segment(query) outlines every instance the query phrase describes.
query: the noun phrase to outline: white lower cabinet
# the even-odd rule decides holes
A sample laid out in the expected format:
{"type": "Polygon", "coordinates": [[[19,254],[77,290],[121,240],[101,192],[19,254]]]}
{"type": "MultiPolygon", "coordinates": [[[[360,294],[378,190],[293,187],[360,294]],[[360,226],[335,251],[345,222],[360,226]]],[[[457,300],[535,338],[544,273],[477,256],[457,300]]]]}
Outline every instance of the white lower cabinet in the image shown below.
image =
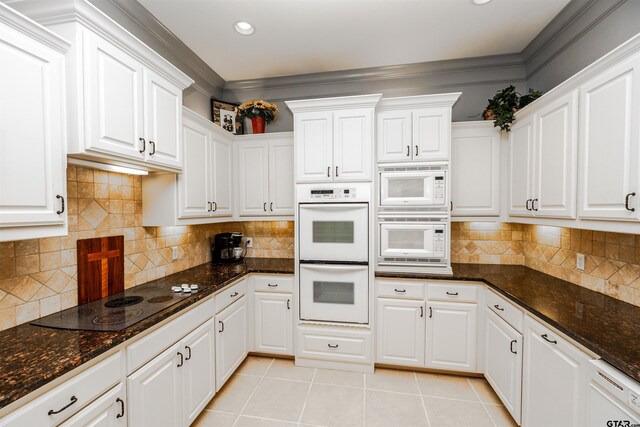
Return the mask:
{"type": "Polygon", "coordinates": [[[267,353],[289,355],[293,355],[293,315],[292,304],[293,298],[291,293],[285,293],[254,292],[254,351],[267,353]]]}
{"type": "Polygon", "coordinates": [[[486,310],[485,345],[485,377],[492,387],[516,422],[520,425],[521,417],[521,401],[523,345],[523,336],[504,320],[490,310],[486,310]]]}
{"type": "Polygon", "coordinates": [[[216,337],[215,353],[216,367],[216,391],[220,389],[246,357],[248,352],[248,333],[247,296],[242,296],[215,316],[215,322],[217,330],[216,337]]]}
{"type": "Polygon", "coordinates": [[[377,298],[376,363],[396,364],[408,366],[424,366],[425,358],[425,302],[420,300],[410,300],[383,298],[377,298]]]}
{"type": "Polygon", "coordinates": [[[61,426],[66,427],[121,427],[127,426],[126,393],[125,384],[121,383],[90,404],[70,419],[63,423],[61,426]]]}
{"type": "Polygon", "coordinates": [[[182,376],[183,416],[183,425],[189,425],[193,422],[215,394],[215,367],[214,334],[214,320],[212,319],[199,327],[182,340],[182,350],[184,357],[182,376]]]}
{"type": "Polygon", "coordinates": [[[456,371],[475,372],[476,368],[477,304],[463,303],[437,302],[429,302],[428,309],[426,348],[426,367],[456,371]]]}
{"type": "Polygon", "coordinates": [[[525,319],[523,389],[522,426],[526,427],[573,426],[585,426],[586,369],[590,357],[546,326],[528,316],[525,319]]]}

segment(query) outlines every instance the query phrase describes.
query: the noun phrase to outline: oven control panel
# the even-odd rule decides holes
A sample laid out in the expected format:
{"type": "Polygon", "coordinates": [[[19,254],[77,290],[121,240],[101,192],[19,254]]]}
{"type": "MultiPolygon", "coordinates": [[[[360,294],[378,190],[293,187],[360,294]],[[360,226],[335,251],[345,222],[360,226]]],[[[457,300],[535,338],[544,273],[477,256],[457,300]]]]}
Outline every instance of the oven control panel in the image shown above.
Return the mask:
{"type": "Polygon", "coordinates": [[[442,174],[438,174],[434,176],[434,205],[441,205],[445,204],[445,176],[443,172],[442,174]]]}
{"type": "Polygon", "coordinates": [[[445,253],[445,232],[444,228],[437,227],[434,231],[435,231],[434,236],[434,255],[444,257],[445,253]]]}
{"type": "Polygon", "coordinates": [[[357,195],[355,188],[319,188],[315,189],[311,189],[309,192],[309,199],[329,199],[333,200],[338,199],[355,199],[357,195]]]}

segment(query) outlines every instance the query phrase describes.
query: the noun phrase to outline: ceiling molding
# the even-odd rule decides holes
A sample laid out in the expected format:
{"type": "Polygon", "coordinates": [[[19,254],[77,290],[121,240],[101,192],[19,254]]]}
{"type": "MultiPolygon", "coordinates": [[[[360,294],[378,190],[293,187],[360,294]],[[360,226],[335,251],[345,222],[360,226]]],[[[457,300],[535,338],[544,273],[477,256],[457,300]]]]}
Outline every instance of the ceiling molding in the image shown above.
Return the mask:
{"type": "Polygon", "coordinates": [[[588,32],[627,1],[629,0],[572,0],[529,44],[522,52],[526,67],[527,79],[536,74],[575,43],[588,32]]]}
{"type": "Polygon", "coordinates": [[[204,89],[210,96],[221,96],[225,81],[183,42],[160,21],[138,2],[129,0],[88,0],[95,6],[121,25],[126,26],[120,18],[125,17],[127,21],[135,25],[144,34],[165,48],[167,52],[163,52],[163,56],[171,56],[170,62],[194,79],[200,90],[204,89]],[[120,16],[113,16],[116,11],[120,16]]]}

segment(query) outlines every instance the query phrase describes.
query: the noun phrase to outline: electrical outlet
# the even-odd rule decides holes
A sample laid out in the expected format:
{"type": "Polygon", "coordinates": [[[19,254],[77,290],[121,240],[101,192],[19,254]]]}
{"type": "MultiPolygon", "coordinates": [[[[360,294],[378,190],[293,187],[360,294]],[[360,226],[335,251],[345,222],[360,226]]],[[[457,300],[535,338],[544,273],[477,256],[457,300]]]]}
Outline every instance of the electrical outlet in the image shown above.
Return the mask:
{"type": "Polygon", "coordinates": [[[177,260],[178,258],[178,247],[172,247],[172,260],[177,260]]]}
{"type": "Polygon", "coordinates": [[[584,271],[585,269],[585,255],[583,254],[579,254],[578,252],[576,259],[576,268],[579,270],[584,271]]]}
{"type": "Polygon", "coordinates": [[[251,237],[247,237],[246,240],[246,247],[248,248],[252,248],[253,246],[253,238],[251,237]]]}

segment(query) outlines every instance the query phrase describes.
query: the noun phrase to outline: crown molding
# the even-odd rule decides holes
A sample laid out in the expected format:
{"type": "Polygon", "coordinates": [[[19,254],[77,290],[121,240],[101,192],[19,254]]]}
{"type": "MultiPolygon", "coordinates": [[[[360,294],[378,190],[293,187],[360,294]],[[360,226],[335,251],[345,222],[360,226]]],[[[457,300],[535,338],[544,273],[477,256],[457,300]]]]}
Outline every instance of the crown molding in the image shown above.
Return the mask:
{"type": "Polygon", "coordinates": [[[12,8],[0,2],[0,22],[4,23],[12,28],[37,40],[43,44],[63,54],[65,54],[71,47],[70,43],[53,32],[38,24],[21,13],[12,8]]]}
{"type": "Polygon", "coordinates": [[[383,98],[378,105],[378,110],[383,111],[390,110],[423,108],[428,107],[446,107],[451,108],[459,98],[462,93],[460,92],[455,92],[453,93],[448,93],[428,95],[409,96],[389,98],[383,98]]]}
{"type": "Polygon", "coordinates": [[[337,108],[342,109],[369,108],[375,108],[382,96],[382,94],[373,94],[369,95],[360,95],[329,98],[309,99],[286,101],[286,103],[290,110],[295,113],[310,111],[330,111],[337,108]]]}

